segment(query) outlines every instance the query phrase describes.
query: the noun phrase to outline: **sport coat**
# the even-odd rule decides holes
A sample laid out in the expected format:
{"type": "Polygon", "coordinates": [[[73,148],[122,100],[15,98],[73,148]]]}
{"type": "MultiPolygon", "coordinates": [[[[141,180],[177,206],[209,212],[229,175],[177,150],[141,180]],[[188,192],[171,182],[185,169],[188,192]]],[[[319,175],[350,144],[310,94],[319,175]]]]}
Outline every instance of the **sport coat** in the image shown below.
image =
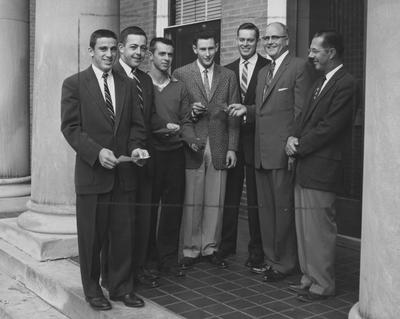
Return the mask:
{"type": "MultiPolygon", "coordinates": [[[[191,122],[186,122],[183,127],[182,134],[183,140],[188,144],[193,143],[198,137],[203,144],[209,138],[210,147],[213,165],[217,170],[226,169],[226,155],[228,150],[237,151],[238,147],[239,131],[239,119],[231,117],[225,112],[224,108],[233,103],[239,103],[239,95],[237,82],[234,72],[224,67],[214,64],[214,72],[211,87],[211,97],[208,101],[197,60],[174,71],[173,76],[185,83],[189,96],[190,103],[199,102],[208,107],[208,111],[195,123],[191,122]]],[[[186,168],[192,169],[196,169],[200,167],[203,161],[204,150],[196,152],[185,146],[186,168]]]]}
{"type": "Polygon", "coordinates": [[[122,189],[133,191],[136,187],[136,165],[132,163],[124,163],[118,164],[115,170],[105,169],[99,162],[98,157],[101,149],[106,148],[112,150],[115,156],[125,155],[129,156],[135,148],[143,147],[145,139],[145,129],[142,115],[133,99],[132,89],[128,82],[114,72],[116,116],[114,126],[106,108],[104,98],[92,66],[85,70],[65,79],[62,86],[61,111],[61,130],[67,141],[76,152],[75,177],[76,194],[83,194],[105,193],[111,191],[114,185],[115,173],[118,174],[122,189]]]}
{"type": "Polygon", "coordinates": [[[303,187],[332,192],[338,192],[342,185],[343,171],[341,165],[343,146],[346,137],[349,133],[350,126],[356,107],[356,97],[357,87],[355,78],[347,72],[342,67],[331,78],[315,100],[313,100],[314,92],[319,81],[317,81],[308,96],[307,102],[300,117],[296,120],[296,130],[294,136],[298,137],[299,143],[297,157],[296,177],[299,184],[303,187]]]}
{"type": "Polygon", "coordinates": [[[305,98],[311,83],[311,68],[307,61],[291,56],[289,53],[283,60],[272,80],[263,99],[263,93],[270,65],[264,66],[258,74],[255,105],[247,107],[249,120],[255,119],[255,167],[267,169],[281,169],[287,167],[288,158],[285,152],[286,140],[293,132],[294,119],[299,115],[304,103],[305,98]]]}
{"type": "MultiPolygon", "coordinates": [[[[254,142],[255,126],[254,122],[246,121],[241,123],[240,129],[239,146],[239,150],[243,151],[245,164],[254,166],[254,142]]],[[[244,98],[245,99],[240,101],[244,105],[255,105],[256,89],[257,79],[257,75],[261,68],[268,64],[270,61],[263,57],[258,53],[258,58],[256,63],[244,98]]],[[[238,85],[240,87],[240,74],[239,69],[240,57],[238,59],[227,65],[225,67],[235,72],[238,85]]]]}

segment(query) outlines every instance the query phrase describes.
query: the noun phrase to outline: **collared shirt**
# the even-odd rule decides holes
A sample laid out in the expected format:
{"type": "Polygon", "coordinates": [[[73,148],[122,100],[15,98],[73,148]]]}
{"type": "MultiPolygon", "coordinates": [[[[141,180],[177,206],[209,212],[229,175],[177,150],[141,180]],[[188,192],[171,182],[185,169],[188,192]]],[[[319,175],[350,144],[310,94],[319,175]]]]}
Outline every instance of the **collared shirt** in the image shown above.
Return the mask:
{"type": "Polygon", "coordinates": [[[326,79],[322,85],[320,91],[319,89],[319,94],[320,94],[330,79],[339,69],[343,67],[343,64],[341,64],[334,69],[327,73],[325,76],[326,79]]]}
{"type": "Polygon", "coordinates": [[[252,75],[254,71],[255,66],[258,60],[258,55],[257,53],[252,56],[252,57],[247,60],[246,60],[241,57],[240,56],[239,67],[239,79],[241,79],[244,66],[244,62],[246,61],[250,62],[247,65],[247,87],[252,77],[252,75]]]}
{"type": "Polygon", "coordinates": [[[110,92],[112,103],[112,105],[115,113],[116,108],[115,101],[116,101],[115,96],[115,87],[113,75],[111,70],[107,72],[104,72],[94,65],[92,63],[92,67],[98,81],[104,100],[105,100],[104,83],[103,77],[103,73],[108,73],[107,82],[108,87],[110,92]]]}
{"type": "MultiPolygon", "coordinates": [[[[210,90],[211,89],[213,77],[214,65],[214,61],[213,64],[208,68],[208,72],[207,74],[210,86],[210,90]]],[[[199,60],[196,60],[200,71],[202,80],[204,86],[204,73],[205,67],[200,64],[199,60]]]]}
{"type": "Polygon", "coordinates": [[[129,78],[133,79],[132,68],[133,67],[131,67],[127,64],[126,64],[120,57],[119,62],[129,78]]]}
{"type": "MultiPolygon", "coordinates": [[[[286,51],[280,56],[275,60],[275,66],[273,74],[274,77],[276,73],[284,59],[289,53],[288,49],[287,51],[286,51]]],[[[273,61],[270,57],[269,59],[273,61]]]]}

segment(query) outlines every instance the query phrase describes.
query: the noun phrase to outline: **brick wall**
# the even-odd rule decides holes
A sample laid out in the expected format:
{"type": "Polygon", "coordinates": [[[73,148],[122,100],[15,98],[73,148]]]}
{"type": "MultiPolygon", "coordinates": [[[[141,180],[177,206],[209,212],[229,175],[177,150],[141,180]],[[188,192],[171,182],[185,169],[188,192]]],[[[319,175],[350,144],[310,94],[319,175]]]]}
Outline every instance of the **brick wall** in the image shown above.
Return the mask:
{"type": "MultiPolygon", "coordinates": [[[[224,65],[229,63],[238,57],[238,54],[236,46],[236,31],[239,25],[245,22],[251,22],[258,26],[262,35],[267,23],[267,4],[268,0],[231,0],[229,1],[222,1],[221,35],[221,64],[224,65]]],[[[258,52],[265,57],[265,53],[259,41],[258,52]]]]}

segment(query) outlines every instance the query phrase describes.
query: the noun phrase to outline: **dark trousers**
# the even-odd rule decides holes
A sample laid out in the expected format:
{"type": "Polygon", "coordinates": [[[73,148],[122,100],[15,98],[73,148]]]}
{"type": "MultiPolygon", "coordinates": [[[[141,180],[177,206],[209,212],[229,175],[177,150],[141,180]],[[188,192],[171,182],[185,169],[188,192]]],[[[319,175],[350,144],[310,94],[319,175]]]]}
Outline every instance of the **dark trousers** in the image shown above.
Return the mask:
{"type": "Polygon", "coordinates": [[[219,249],[223,257],[236,253],[237,238],[238,218],[240,201],[243,189],[244,177],[246,173],[246,183],[248,223],[250,238],[248,246],[249,256],[255,263],[263,263],[263,254],[258,210],[257,193],[255,177],[255,168],[251,165],[245,165],[243,155],[243,153],[238,152],[238,158],[237,165],[232,169],[228,170],[228,174],[226,186],[225,202],[225,206],[223,214],[223,222],[220,249],[219,249]]]}
{"type": "Polygon", "coordinates": [[[119,296],[131,292],[133,288],[132,271],[132,240],[131,223],[132,207],[125,204],[134,202],[134,191],[122,191],[117,185],[111,193],[99,194],[77,195],[76,206],[79,257],[82,282],[85,296],[91,297],[102,296],[103,293],[99,285],[100,269],[100,253],[103,247],[107,248],[102,250],[102,255],[107,257],[102,261],[107,270],[106,278],[107,276],[108,289],[111,296],[119,296]]]}
{"type": "Polygon", "coordinates": [[[275,270],[285,274],[289,274],[295,270],[298,263],[295,225],[294,206],[294,195],[293,172],[286,169],[256,169],[256,177],[259,205],[259,216],[261,231],[263,248],[265,256],[265,262],[275,270]]]}
{"type": "Polygon", "coordinates": [[[169,267],[177,263],[178,259],[179,232],[182,218],[182,207],[184,198],[185,186],[185,161],[183,147],[176,150],[166,151],[156,151],[152,153],[155,161],[155,176],[153,186],[152,200],[154,204],[151,214],[151,224],[149,250],[149,261],[160,265],[169,267]],[[158,215],[159,206],[159,202],[161,206],[158,215]]]}

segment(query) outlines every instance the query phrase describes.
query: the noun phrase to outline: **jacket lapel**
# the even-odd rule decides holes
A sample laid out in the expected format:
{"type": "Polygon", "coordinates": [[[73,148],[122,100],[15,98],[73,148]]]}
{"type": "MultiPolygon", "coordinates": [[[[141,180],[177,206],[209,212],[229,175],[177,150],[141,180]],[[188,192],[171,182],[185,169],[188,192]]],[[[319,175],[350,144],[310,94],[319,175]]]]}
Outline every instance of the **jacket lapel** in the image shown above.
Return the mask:
{"type": "Polygon", "coordinates": [[[210,100],[209,98],[210,102],[215,92],[220,80],[221,74],[221,70],[220,66],[214,63],[214,67],[212,83],[211,87],[210,100]]]}
{"type": "MultiPolygon", "coordinates": [[[[247,100],[250,98],[249,93],[249,92],[253,92],[253,94],[254,94],[257,81],[258,73],[261,68],[266,64],[265,60],[259,55],[251,77],[244,100],[244,104],[246,104],[247,100]]],[[[239,67],[238,65],[237,71],[239,74],[239,67]]]]}
{"type": "MultiPolygon", "coordinates": [[[[285,71],[286,70],[291,59],[290,55],[287,55],[284,59],[279,67],[268,88],[263,101],[263,104],[271,93],[274,87],[279,79],[285,71]]],[[[265,81],[264,79],[264,83],[265,85],[265,81]]]]}
{"type": "Polygon", "coordinates": [[[115,95],[115,99],[116,113],[114,129],[114,134],[116,133],[121,119],[121,115],[123,111],[124,105],[125,107],[125,97],[126,95],[124,91],[125,91],[126,87],[125,82],[117,75],[119,74],[113,73],[114,77],[115,95]]]}
{"type": "Polygon", "coordinates": [[[202,77],[200,70],[197,64],[197,60],[191,64],[191,71],[193,75],[194,80],[197,86],[198,86],[206,101],[208,101],[207,95],[203,84],[202,77]]]}

